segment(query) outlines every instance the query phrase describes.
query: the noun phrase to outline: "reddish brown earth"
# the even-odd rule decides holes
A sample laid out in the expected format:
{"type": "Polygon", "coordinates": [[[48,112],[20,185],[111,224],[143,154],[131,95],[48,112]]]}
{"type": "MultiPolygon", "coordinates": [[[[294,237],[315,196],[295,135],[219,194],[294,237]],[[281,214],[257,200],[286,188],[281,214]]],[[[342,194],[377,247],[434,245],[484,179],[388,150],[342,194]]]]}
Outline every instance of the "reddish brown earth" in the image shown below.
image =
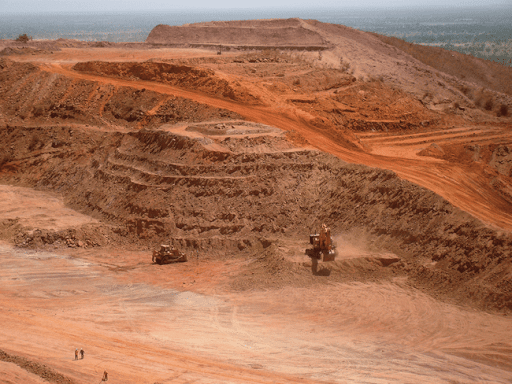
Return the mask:
{"type": "Polygon", "coordinates": [[[216,382],[386,382],[507,383],[512,376],[510,311],[512,307],[512,177],[511,94],[506,85],[511,71],[468,57],[462,58],[434,49],[435,62],[420,48],[341,26],[294,19],[284,21],[216,22],[179,27],[157,26],[144,44],[88,43],[64,40],[25,43],[0,41],[0,219],[0,299],[3,310],[0,314],[0,382],[99,382],[106,368],[113,383],[216,382]],[[305,253],[308,234],[326,222],[334,233],[341,253],[335,262],[323,263],[315,274],[305,253]],[[152,266],[150,250],[167,241],[189,253],[188,264],[152,266]],[[74,362],[73,350],[83,346],[87,358],[74,362]]]}

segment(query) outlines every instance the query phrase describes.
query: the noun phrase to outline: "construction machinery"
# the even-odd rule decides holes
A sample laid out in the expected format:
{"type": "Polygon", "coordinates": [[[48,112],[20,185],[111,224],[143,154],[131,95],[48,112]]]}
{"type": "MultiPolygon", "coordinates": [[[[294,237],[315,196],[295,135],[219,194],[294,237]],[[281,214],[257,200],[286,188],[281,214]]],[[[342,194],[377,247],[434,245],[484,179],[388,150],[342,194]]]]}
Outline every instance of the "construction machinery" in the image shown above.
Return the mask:
{"type": "Polygon", "coordinates": [[[161,245],[160,250],[153,251],[152,261],[160,265],[173,263],[180,262],[187,262],[187,257],[185,253],[181,252],[173,247],[169,245],[161,245]]]}
{"type": "Polygon", "coordinates": [[[332,240],[331,235],[330,229],[323,223],[320,232],[316,234],[310,234],[310,243],[314,248],[306,249],[305,254],[311,258],[313,262],[324,261],[334,261],[337,254],[336,248],[332,240]]]}

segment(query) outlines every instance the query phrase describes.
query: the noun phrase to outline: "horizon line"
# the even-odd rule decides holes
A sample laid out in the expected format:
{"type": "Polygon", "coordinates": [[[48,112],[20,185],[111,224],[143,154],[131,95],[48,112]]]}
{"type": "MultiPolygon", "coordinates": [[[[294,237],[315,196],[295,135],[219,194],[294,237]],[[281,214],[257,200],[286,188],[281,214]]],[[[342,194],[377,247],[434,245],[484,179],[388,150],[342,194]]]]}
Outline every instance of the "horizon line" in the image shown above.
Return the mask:
{"type": "Polygon", "coordinates": [[[363,10],[367,11],[396,10],[443,10],[450,9],[463,10],[480,9],[491,10],[494,8],[508,8],[512,10],[512,3],[493,3],[489,4],[475,4],[463,6],[454,4],[433,5],[419,4],[397,5],[368,5],[318,6],[314,7],[310,6],[302,6],[286,7],[282,6],[248,7],[199,7],[177,8],[128,9],[124,10],[111,9],[99,10],[60,10],[56,9],[34,10],[0,10],[0,15],[53,14],[96,14],[115,13],[119,14],[132,13],[174,12],[188,12],[195,13],[214,12],[219,13],[226,12],[233,13],[237,12],[256,11],[321,11],[344,10],[363,10]]]}

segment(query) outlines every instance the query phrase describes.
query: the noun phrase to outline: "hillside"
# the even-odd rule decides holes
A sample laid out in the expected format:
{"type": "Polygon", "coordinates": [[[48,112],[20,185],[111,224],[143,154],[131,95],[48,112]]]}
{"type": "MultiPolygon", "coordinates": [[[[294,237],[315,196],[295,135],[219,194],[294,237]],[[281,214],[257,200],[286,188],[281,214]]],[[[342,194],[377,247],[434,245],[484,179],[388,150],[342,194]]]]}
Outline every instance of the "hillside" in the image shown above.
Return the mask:
{"type": "Polygon", "coordinates": [[[304,27],[299,19],[290,19],[286,20],[258,20],[242,22],[216,22],[193,24],[178,26],[157,25],[149,34],[146,43],[153,44],[171,44],[175,45],[184,44],[217,45],[257,47],[263,47],[268,46],[305,48],[310,46],[323,47],[324,41],[321,35],[304,27]]]}
{"type": "Polygon", "coordinates": [[[461,91],[469,97],[485,96],[485,92],[471,95],[467,94],[470,89],[470,84],[475,84],[479,87],[507,94],[508,96],[512,96],[512,75],[510,68],[492,61],[466,55],[453,51],[449,51],[441,48],[424,46],[406,42],[396,38],[375,34],[373,35],[385,43],[394,46],[415,58],[425,64],[439,71],[455,77],[461,82],[465,81],[470,83],[466,85],[462,83],[461,91]]]}
{"type": "Polygon", "coordinates": [[[510,372],[512,289],[512,138],[511,95],[507,87],[512,72],[502,67],[336,25],[309,20],[292,19],[200,23],[178,27],[156,26],[144,44],[103,44],[67,41],[0,42],[0,222],[3,318],[0,335],[9,341],[0,353],[0,371],[13,378],[33,360],[35,369],[25,376],[34,382],[50,371],[68,382],[93,382],[107,368],[119,382],[163,382],[181,377],[184,382],[357,382],[364,375],[400,382],[457,381],[506,382],[510,372]],[[338,245],[339,257],[316,268],[304,253],[309,237],[324,223],[330,227],[338,245]],[[170,244],[189,254],[189,262],[178,265],[152,265],[150,252],[161,244],[170,244]],[[61,357],[85,339],[92,358],[77,362],[61,357]],[[317,364],[309,365],[311,354],[319,352],[317,364]],[[388,358],[389,370],[376,363],[388,358]],[[349,361],[341,372],[339,361],[349,361]]]}

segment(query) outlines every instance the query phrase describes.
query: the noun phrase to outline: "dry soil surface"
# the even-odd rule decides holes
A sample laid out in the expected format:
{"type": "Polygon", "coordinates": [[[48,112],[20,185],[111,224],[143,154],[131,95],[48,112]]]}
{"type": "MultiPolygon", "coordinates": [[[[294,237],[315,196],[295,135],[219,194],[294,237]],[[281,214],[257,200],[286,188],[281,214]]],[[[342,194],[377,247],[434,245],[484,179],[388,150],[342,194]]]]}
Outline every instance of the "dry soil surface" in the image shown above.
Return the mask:
{"type": "Polygon", "coordinates": [[[0,382],[98,383],[107,369],[110,382],[157,383],[321,382],[358,383],[512,383],[512,261],[512,150],[511,123],[512,95],[506,86],[511,72],[471,59],[436,51],[436,61],[426,60],[424,50],[349,28],[295,19],[283,21],[219,22],[173,28],[157,27],[147,44],[88,43],[65,40],[22,43],[0,41],[0,238],[0,382]],[[335,262],[323,263],[315,273],[304,253],[309,233],[327,222],[338,239],[340,254],[335,262]],[[189,263],[161,266],[151,264],[150,249],[166,241],[189,253],[189,263]],[[74,361],[74,348],[85,348],[85,359],[74,361]]]}
{"type": "MultiPolygon", "coordinates": [[[[142,259],[139,254],[125,252],[122,257],[110,258],[104,253],[83,259],[71,255],[20,250],[1,244],[1,324],[0,339],[4,350],[13,355],[23,355],[32,360],[51,367],[76,383],[99,382],[105,369],[109,372],[109,383],[188,383],[292,382],[395,383],[454,383],[510,383],[512,367],[510,363],[512,325],[509,318],[466,310],[434,301],[430,296],[406,286],[400,282],[336,284],[305,289],[288,288],[238,294],[228,293],[219,288],[217,293],[196,293],[193,286],[207,284],[211,290],[216,282],[203,273],[197,273],[194,281],[186,283],[180,267],[151,265],[149,257],[142,259]],[[74,361],[74,348],[84,348],[84,360],[74,361]],[[156,275],[160,284],[152,283],[156,275]]],[[[39,379],[23,372],[13,363],[3,363],[0,368],[4,377],[26,377],[27,382],[39,383],[39,379]]],[[[234,262],[221,267],[213,265],[227,274],[239,268],[234,262]]]]}
{"type": "MultiPolygon", "coordinates": [[[[509,383],[512,377],[511,352],[512,323],[508,316],[490,314],[439,302],[426,293],[411,287],[404,276],[385,281],[317,284],[307,286],[258,289],[242,292],[232,289],[232,283],[255,261],[241,258],[225,260],[211,259],[204,254],[186,264],[157,266],[150,262],[150,253],[107,249],[82,249],[57,253],[16,248],[1,242],[0,247],[0,344],[2,348],[0,371],[4,383],[40,383],[42,377],[53,383],[87,383],[101,380],[104,370],[109,371],[109,382],[120,383],[275,383],[311,383],[316,382],[361,383],[432,383],[509,383]],[[75,348],[84,348],[85,359],[74,360],[75,348]]],[[[56,218],[65,213],[68,218],[73,216],[57,197],[44,193],[3,186],[2,199],[18,192],[18,197],[11,200],[12,211],[31,203],[35,206],[53,205],[56,218]]],[[[338,259],[346,263],[345,269],[358,269],[369,258],[393,257],[367,250],[345,238],[345,245],[338,259]]],[[[306,258],[299,250],[291,248],[286,255],[289,262],[302,267],[306,258]]],[[[39,212],[35,211],[24,218],[36,223],[39,212]]],[[[80,223],[83,215],[75,214],[76,221],[69,220],[67,224],[80,223]]],[[[60,222],[50,220],[56,227],[60,222]]]]}

